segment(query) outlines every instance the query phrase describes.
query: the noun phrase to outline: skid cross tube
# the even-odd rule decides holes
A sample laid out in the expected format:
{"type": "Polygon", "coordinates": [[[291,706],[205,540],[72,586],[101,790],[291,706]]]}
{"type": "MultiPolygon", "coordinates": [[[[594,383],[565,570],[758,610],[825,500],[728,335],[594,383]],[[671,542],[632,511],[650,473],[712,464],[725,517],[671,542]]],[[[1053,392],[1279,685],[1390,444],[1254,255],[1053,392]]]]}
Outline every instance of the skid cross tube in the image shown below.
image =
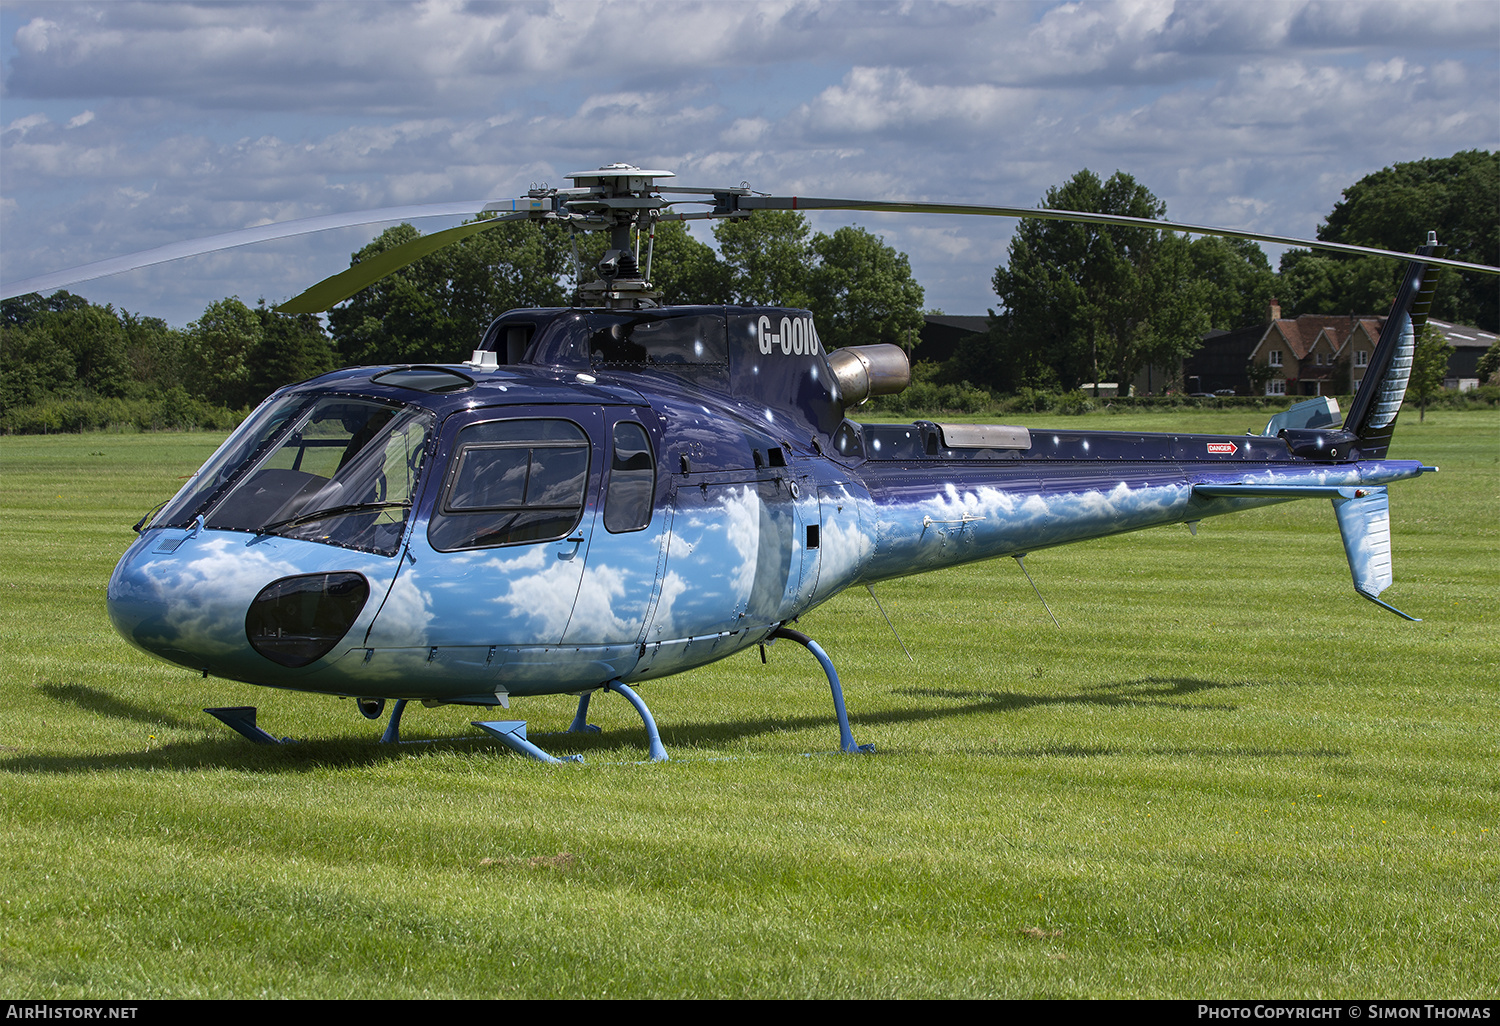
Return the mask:
{"type": "Polygon", "coordinates": [[[831,660],[820,646],[805,634],[782,626],[772,633],[771,638],[786,638],[804,646],[818,659],[829,681],[841,735],[841,751],[847,754],[866,754],[874,752],[874,744],[859,745],[853,740],[839,678],[831,660]]]}
{"type": "Polygon", "coordinates": [[[400,699],[395,704],[386,728],[380,740],[381,743],[399,743],[400,739],[399,732],[401,719],[407,704],[408,699],[400,699]]]}
{"type": "Polygon", "coordinates": [[[651,762],[670,761],[661,740],[655,721],[643,700],[629,687],[617,679],[603,685],[604,690],[617,692],[626,698],[633,706],[642,718],[648,738],[650,758],[651,762]]]}

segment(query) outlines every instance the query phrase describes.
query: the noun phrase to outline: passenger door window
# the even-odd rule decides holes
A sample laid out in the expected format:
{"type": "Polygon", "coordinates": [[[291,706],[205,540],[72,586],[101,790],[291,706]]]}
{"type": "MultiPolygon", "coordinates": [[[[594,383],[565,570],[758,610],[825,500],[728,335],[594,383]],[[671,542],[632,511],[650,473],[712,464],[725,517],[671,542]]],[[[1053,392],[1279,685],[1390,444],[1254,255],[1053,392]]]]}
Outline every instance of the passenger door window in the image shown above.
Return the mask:
{"type": "Polygon", "coordinates": [[[442,551],[501,546],[563,538],[579,523],[585,504],[591,444],[583,429],[572,421],[557,419],[491,421],[464,427],[457,439],[444,492],[431,518],[428,534],[433,548],[442,551]]]}

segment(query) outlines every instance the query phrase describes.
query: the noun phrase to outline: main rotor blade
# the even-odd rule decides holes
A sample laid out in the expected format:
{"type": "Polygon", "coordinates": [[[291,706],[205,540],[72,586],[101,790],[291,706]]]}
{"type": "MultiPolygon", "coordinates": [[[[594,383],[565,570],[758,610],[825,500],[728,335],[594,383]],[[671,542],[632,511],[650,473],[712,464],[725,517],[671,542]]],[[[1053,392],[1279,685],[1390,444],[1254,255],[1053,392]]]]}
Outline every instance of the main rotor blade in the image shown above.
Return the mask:
{"type": "Polygon", "coordinates": [[[532,215],[526,212],[518,212],[469,223],[421,237],[384,251],[314,285],[297,296],[275,307],[276,312],[292,314],[323,312],[390,274],[421,258],[473,234],[490,229],[503,222],[529,219],[532,215]]]}
{"type": "Polygon", "coordinates": [[[340,228],[380,222],[398,222],[425,217],[474,215],[486,205],[485,199],[436,204],[420,204],[327,215],[263,225],[193,240],[169,244],[155,249],[101,261],[6,284],[0,288],[0,300],[35,292],[46,292],[68,285],[177,259],[268,241],[340,228]]]}
{"type": "MultiPolygon", "coordinates": [[[[1358,255],[1370,255],[1406,260],[1415,259],[1413,254],[1342,243],[1300,239],[1234,229],[1195,225],[1125,216],[1043,208],[1031,208],[927,202],[874,201],[802,197],[741,196],[736,199],[739,209],[798,210],[855,210],[877,212],[943,213],[1055,220],[1137,227],[1234,238],[1358,255]]],[[[1420,258],[1426,263],[1500,276],[1500,268],[1450,259],[1428,256],[1420,258]]]]}

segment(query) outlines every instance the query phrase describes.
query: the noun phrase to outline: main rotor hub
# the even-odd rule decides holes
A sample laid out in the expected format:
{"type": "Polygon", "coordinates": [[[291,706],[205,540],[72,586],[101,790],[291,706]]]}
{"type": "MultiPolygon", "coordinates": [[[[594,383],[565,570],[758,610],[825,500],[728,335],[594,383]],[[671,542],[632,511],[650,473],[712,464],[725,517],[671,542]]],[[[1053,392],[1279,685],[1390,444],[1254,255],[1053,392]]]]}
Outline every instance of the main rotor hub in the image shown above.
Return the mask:
{"type": "Polygon", "coordinates": [[[644,170],[625,163],[613,163],[592,171],[584,171],[567,174],[563,177],[573,180],[576,185],[598,191],[602,195],[610,197],[636,196],[643,197],[650,192],[656,179],[676,177],[674,172],[659,170],[644,170]]]}
{"type": "Polygon", "coordinates": [[[599,266],[600,279],[579,286],[577,300],[581,306],[600,306],[615,309],[633,309],[656,305],[659,295],[642,275],[632,252],[630,232],[666,205],[655,185],[657,179],[675,178],[673,171],[645,170],[626,163],[613,163],[592,171],[573,172],[564,176],[575,183],[575,188],[558,191],[559,205],[571,213],[596,221],[610,232],[610,249],[599,266]]]}

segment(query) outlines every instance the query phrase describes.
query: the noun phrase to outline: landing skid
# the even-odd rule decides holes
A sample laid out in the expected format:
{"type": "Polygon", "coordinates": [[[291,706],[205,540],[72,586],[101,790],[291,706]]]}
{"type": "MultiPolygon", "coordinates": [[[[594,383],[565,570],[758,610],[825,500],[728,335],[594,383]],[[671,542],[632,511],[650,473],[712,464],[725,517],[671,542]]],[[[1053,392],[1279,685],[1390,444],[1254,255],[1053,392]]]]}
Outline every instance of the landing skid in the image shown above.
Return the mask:
{"type": "MultiPolygon", "coordinates": [[[[526,738],[526,721],[472,721],[475,725],[519,754],[547,763],[582,762],[582,756],[576,755],[560,759],[545,752],[526,738]]],[[[291,743],[291,738],[277,738],[256,725],[257,708],[252,706],[208,708],[203,710],[252,742],[263,745],[291,743]]],[[[644,701],[622,682],[615,680],[602,685],[602,690],[617,692],[626,698],[641,716],[647,733],[650,762],[668,761],[669,757],[661,741],[656,723],[644,701]]],[[[401,699],[395,702],[389,721],[380,739],[381,744],[400,744],[400,722],[409,701],[401,699]]],[[[585,721],[591,692],[581,696],[576,716],[568,731],[574,733],[599,733],[601,729],[585,721]]],[[[372,700],[361,700],[361,712],[367,716],[374,707],[372,700]]]]}
{"type": "Polygon", "coordinates": [[[772,633],[771,638],[785,638],[803,645],[818,659],[829,681],[840,732],[842,752],[848,754],[869,754],[875,751],[874,744],[858,745],[853,739],[840,683],[833,664],[822,648],[807,635],[782,626],[772,633]]]}
{"type": "MultiPolygon", "coordinates": [[[[842,751],[849,754],[874,752],[874,745],[859,745],[853,740],[838,675],[831,661],[821,647],[805,634],[783,627],[774,632],[770,637],[791,639],[809,649],[820,662],[829,681],[840,731],[842,751]]],[[[504,720],[500,721],[471,721],[478,727],[519,754],[547,763],[582,762],[582,757],[576,755],[559,760],[526,739],[526,721],[504,720]]],[[[292,738],[277,738],[256,725],[256,706],[208,708],[204,710],[252,742],[264,745],[290,743],[292,738]]],[[[629,687],[618,679],[601,685],[601,690],[616,692],[628,700],[641,717],[647,734],[649,758],[653,762],[670,761],[655,721],[645,702],[629,687]]],[[[409,701],[402,699],[396,701],[380,741],[383,745],[400,743],[400,722],[409,701]]],[[[574,719],[568,729],[568,733],[598,733],[601,729],[586,722],[592,691],[582,695],[574,719]]],[[[362,703],[361,712],[368,715],[373,707],[368,711],[362,703]]]]}
{"type": "MultiPolygon", "coordinates": [[[[583,762],[582,757],[576,755],[563,759],[559,759],[542,750],[526,738],[525,721],[473,721],[474,725],[482,729],[518,753],[537,760],[550,763],[571,762],[583,762]]],[[[640,715],[647,733],[650,762],[669,761],[669,757],[661,741],[656,723],[644,701],[630,688],[617,679],[602,685],[602,690],[619,693],[628,700],[640,715]]],[[[567,733],[599,733],[601,728],[587,723],[586,718],[591,692],[581,696],[575,717],[568,729],[567,733]]]]}

